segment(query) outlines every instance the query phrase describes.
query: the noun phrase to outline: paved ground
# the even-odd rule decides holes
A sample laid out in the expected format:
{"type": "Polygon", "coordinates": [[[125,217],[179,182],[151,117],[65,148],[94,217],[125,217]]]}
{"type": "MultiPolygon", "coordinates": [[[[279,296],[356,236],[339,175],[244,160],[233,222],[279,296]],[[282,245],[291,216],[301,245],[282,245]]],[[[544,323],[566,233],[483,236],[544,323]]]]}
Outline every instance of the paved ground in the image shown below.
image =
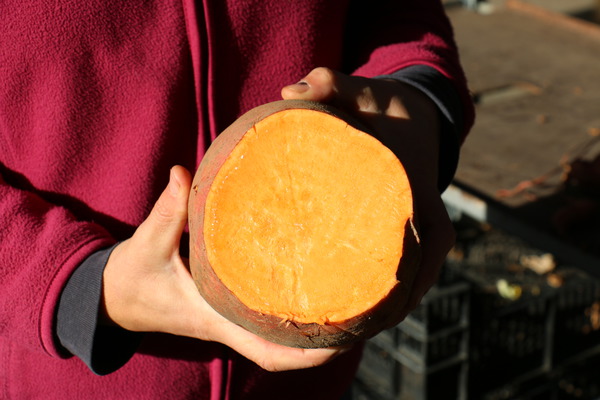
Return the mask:
{"type": "MultiPolygon", "coordinates": [[[[542,175],[558,165],[561,157],[571,149],[590,140],[600,127],[600,25],[595,36],[504,7],[499,7],[489,15],[482,15],[460,8],[449,10],[471,89],[480,100],[477,109],[477,121],[470,137],[464,147],[458,178],[491,196],[498,190],[512,187],[521,181],[542,175]]],[[[520,205],[524,198],[505,199],[508,205],[520,205]]]]}
{"type": "MultiPolygon", "coordinates": [[[[566,201],[561,193],[561,162],[579,156],[588,159],[600,154],[600,25],[567,15],[567,11],[579,15],[589,16],[596,12],[600,0],[490,0],[478,13],[461,7],[448,7],[448,13],[453,23],[462,61],[472,90],[478,102],[476,124],[463,148],[456,181],[473,189],[509,210],[512,215],[538,228],[552,233],[551,216],[566,201]],[[535,179],[546,174],[550,175],[543,185],[535,185],[526,195],[520,194],[507,197],[498,197],[499,191],[513,188],[521,182],[535,179]],[[567,5],[569,9],[561,9],[559,5],[567,5]]],[[[596,235],[600,236],[599,229],[595,226],[596,235]]],[[[571,241],[580,239],[571,237],[571,241]]]]}

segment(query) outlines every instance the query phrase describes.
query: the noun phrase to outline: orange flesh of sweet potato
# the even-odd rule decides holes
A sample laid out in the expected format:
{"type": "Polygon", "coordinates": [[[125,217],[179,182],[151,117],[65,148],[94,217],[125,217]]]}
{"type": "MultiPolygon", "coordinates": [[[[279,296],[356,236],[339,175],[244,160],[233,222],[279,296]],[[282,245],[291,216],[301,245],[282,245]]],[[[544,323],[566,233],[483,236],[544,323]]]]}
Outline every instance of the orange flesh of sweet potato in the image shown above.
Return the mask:
{"type": "Polygon", "coordinates": [[[367,313],[387,298],[398,285],[398,269],[403,252],[405,227],[413,215],[412,197],[409,183],[401,163],[391,151],[372,136],[349,125],[343,120],[318,110],[301,108],[278,111],[252,125],[231,151],[214,177],[206,195],[204,210],[203,232],[206,257],[217,278],[249,309],[263,315],[271,315],[283,321],[306,324],[335,325],[367,313]]]}

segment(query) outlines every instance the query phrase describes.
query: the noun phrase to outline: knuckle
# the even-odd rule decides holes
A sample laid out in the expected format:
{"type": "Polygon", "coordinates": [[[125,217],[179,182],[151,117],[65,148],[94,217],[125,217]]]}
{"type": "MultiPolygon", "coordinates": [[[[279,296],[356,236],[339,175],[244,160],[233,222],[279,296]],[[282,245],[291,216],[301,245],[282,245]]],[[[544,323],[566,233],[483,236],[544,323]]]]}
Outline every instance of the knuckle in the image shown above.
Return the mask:
{"type": "Polygon", "coordinates": [[[327,85],[334,86],[336,82],[336,76],[335,72],[331,69],[326,67],[318,67],[313,69],[309,75],[310,77],[314,79],[322,85],[327,85]]]}
{"type": "Polygon", "coordinates": [[[357,98],[357,102],[360,110],[366,112],[374,114],[383,114],[383,110],[379,105],[373,91],[371,87],[365,86],[360,93],[357,98]]]}
{"type": "Polygon", "coordinates": [[[279,372],[280,369],[278,368],[276,364],[269,359],[263,359],[259,364],[261,367],[267,371],[272,372],[279,372]]]}
{"type": "Polygon", "coordinates": [[[318,67],[314,69],[313,69],[312,73],[313,73],[327,79],[333,79],[335,75],[332,69],[331,69],[327,67],[318,67]]]}
{"type": "Polygon", "coordinates": [[[163,202],[159,200],[155,205],[150,215],[156,222],[161,223],[168,223],[172,221],[174,217],[174,213],[172,209],[168,205],[163,202]]]}

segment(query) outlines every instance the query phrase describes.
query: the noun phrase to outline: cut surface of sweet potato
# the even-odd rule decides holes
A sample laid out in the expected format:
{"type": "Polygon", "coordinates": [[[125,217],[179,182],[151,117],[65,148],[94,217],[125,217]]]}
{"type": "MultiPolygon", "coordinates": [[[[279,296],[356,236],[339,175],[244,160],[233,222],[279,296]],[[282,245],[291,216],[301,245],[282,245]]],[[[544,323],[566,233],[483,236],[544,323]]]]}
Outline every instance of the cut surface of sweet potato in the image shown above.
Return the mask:
{"type": "Polygon", "coordinates": [[[289,321],[307,323],[339,323],[369,310],[386,297],[397,283],[396,275],[402,251],[405,222],[412,216],[410,188],[401,164],[393,153],[373,137],[352,127],[342,120],[315,110],[283,110],[260,121],[247,131],[219,171],[207,196],[204,232],[208,260],[221,281],[250,309],[289,321]]]}
{"type": "Polygon", "coordinates": [[[407,176],[401,163],[388,148],[337,110],[315,103],[299,101],[280,101],[255,108],[241,117],[217,137],[207,152],[195,175],[189,206],[190,248],[190,269],[200,293],[214,309],[230,320],[271,341],[290,346],[309,348],[345,345],[374,335],[396,320],[407,300],[420,260],[419,240],[413,222],[413,197],[407,176]]]}

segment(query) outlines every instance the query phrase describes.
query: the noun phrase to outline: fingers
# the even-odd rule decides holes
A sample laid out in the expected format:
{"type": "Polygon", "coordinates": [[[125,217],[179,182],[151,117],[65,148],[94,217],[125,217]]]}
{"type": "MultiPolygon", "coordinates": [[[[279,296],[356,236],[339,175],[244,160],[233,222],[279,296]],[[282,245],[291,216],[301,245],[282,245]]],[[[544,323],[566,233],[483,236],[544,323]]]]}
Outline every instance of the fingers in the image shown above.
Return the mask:
{"type": "Polygon", "coordinates": [[[283,88],[281,94],[283,99],[305,100],[328,103],[351,112],[359,111],[362,112],[379,112],[378,104],[375,99],[371,86],[372,80],[354,76],[350,76],[332,70],[328,68],[320,67],[314,69],[297,84],[287,86],[283,88]]]}
{"type": "Polygon", "coordinates": [[[205,316],[210,316],[210,322],[205,322],[201,328],[209,331],[207,340],[215,340],[229,347],[264,369],[272,372],[310,368],[328,363],[336,357],[349,351],[352,347],[341,347],[317,349],[303,349],[289,347],[271,342],[254,334],[242,327],[229,321],[215,311],[202,299],[206,309],[202,311],[205,316]]]}
{"type": "Polygon", "coordinates": [[[401,322],[413,311],[419,306],[423,298],[434,284],[436,284],[438,280],[447,255],[455,242],[456,234],[442,201],[429,201],[426,206],[421,207],[428,212],[420,214],[422,216],[418,229],[420,234],[421,252],[421,261],[416,275],[413,282],[406,302],[397,315],[390,319],[386,326],[390,328],[401,322]]]}
{"type": "Polygon", "coordinates": [[[227,332],[223,334],[223,343],[227,345],[245,357],[254,362],[262,368],[271,372],[310,368],[325,364],[349,350],[349,348],[300,349],[288,347],[270,342],[255,335],[236,325],[230,324],[226,324],[227,332]]]}
{"type": "Polygon", "coordinates": [[[240,354],[244,355],[263,369],[273,372],[302,369],[310,368],[326,364],[347,350],[330,348],[320,349],[303,349],[287,347],[267,342],[265,343],[254,343],[248,342],[247,348],[241,349],[240,354]]]}
{"type": "Polygon", "coordinates": [[[264,369],[273,372],[311,368],[326,364],[347,350],[339,349],[305,349],[287,348],[283,346],[269,346],[266,353],[267,357],[258,360],[258,364],[264,369]]]}
{"type": "Polygon", "coordinates": [[[394,90],[401,91],[403,89],[398,82],[388,82],[343,74],[324,67],[314,69],[298,83],[284,87],[281,92],[283,99],[307,100],[327,103],[352,113],[373,114],[377,115],[392,112],[401,117],[407,114],[401,103],[393,102],[394,90]],[[390,91],[390,85],[394,89],[390,91]]]}
{"type": "Polygon", "coordinates": [[[180,166],[176,166],[171,169],[169,182],[167,187],[163,192],[155,204],[149,216],[140,226],[137,231],[135,236],[142,242],[151,244],[156,252],[171,252],[179,248],[179,241],[184,228],[187,222],[187,206],[191,183],[191,175],[186,169],[180,166]]]}
{"type": "Polygon", "coordinates": [[[406,308],[409,312],[415,309],[420,303],[424,296],[437,281],[439,277],[441,269],[448,253],[454,244],[456,236],[456,234],[452,224],[443,205],[440,200],[439,204],[427,208],[428,214],[421,220],[422,244],[422,259],[419,271],[415,279],[409,300],[406,308]]]}

